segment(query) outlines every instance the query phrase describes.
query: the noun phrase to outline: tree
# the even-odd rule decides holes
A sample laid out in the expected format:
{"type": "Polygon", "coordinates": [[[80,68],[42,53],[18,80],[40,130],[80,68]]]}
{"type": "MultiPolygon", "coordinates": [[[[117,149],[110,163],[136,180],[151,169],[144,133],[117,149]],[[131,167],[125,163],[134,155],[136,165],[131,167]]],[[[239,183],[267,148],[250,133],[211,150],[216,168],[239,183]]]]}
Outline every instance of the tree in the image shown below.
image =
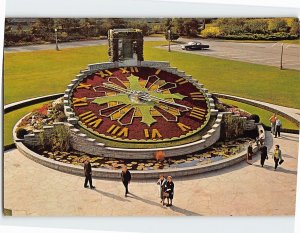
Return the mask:
{"type": "Polygon", "coordinates": [[[287,22],[283,19],[279,18],[275,18],[270,20],[269,19],[268,28],[271,32],[286,32],[288,31],[288,27],[287,22]]]}
{"type": "Polygon", "coordinates": [[[184,23],[184,19],[182,18],[175,18],[172,23],[173,25],[173,31],[178,34],[181,35],[185,35],[184,23]]]}
{"type": "Polygon", "coordinates": [[[245,32],[254,33],[263,34],[267,32],[268,30],[268,22],[264,19],[249,19],[251,20],[246,20],[244,24],[244,28],[245,32]]]}
{"type": "Polygon", "coordinates": [[[184,26],[185,35],[187,36],[191,36],[195,37],[199,35],[200,27],[201,26],[198,20],[199,19],[186,19],[183,24],[184,26]]]}
{"type": "Polygon", "coordinates": [[[290,30],[289,30],[291,35],[295,35],[299,36],[299,23],[298,19],[296,19],[292,21],[290,25],[290,30]]]}
{"type": "Polygon", "coordinates": [[[151,30],[150,26],[147,26],[149,25],[145,22],[143,22],[136,20],[137,21],[132,21],[128,23],[128,26],[135,29],[140,29],[142,32],[144,36],[150,35],[152,31],[151,30]]]}

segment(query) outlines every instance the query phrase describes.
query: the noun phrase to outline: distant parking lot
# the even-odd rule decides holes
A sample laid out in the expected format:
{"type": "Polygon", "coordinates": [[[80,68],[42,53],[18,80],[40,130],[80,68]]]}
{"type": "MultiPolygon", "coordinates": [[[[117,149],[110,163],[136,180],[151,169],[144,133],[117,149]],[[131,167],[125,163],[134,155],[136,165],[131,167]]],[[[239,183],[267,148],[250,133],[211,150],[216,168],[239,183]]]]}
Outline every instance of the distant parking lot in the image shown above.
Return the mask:
{"type": "MultiPolygon", "coordinates": [[[[210,49],[206,50],[202,50],[186,51],[181,49],[181,45],[172,45],[170,50],[177,51],[214,57],[226,59],[235,60],[253,63],[273,66],[280,67],[281,47],[282,43],[252,43],[224,41],[203,40],[199,40],[204,44],[210,45],[210,49]]],[[[283,68],[290,69],[300,70],[300,46],[291,44],[284,44],[283,55],[283,68]]],[[[164,46],[159,48],[167,49],[168,48],[164,46]]],[[[184,40],[184,42],[188,42],[188,40],[184,40]]]]}

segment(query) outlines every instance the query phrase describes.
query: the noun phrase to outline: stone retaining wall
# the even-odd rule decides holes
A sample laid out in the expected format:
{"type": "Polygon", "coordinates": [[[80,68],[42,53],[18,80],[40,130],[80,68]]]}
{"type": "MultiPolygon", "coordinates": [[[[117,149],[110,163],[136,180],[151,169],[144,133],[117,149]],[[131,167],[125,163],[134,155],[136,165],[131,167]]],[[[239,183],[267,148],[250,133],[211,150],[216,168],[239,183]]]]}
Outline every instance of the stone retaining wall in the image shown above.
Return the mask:
{"type": "MultiPolygon", "coordinates": [[[[41,145],[41,139],[40,134],[43,133],[45,134],[45,138],[50,137],[55,132],[55,128],[63,126],[68,130],[70,130],[71,136],[71,144],[73,149],[90,154],[100,156],[108,157],[112,158],[133,159],[153,159],[154,153],[159,150],[162,150],[167,154],[164,156],[169,157],[180,156],[202,150],[212,145],[218,141],[220,137],[221,129],[221,125],[223,113],[219,113],[211,129],[203,136],[201,140],[186,144],[177,146],[160,148],[144,149],[132,149],[120,148],[106,147],[104,143],[97,142],[96,139],[90,138],[85,134],[83,133],[73,125],[69,123],[65,122],[57,122],[50,126],[44,126],[42,130],[34,130],[33,133],[24,136],[23,144],[30,146],[34,146],[41,145]]],[[[20,123],[18,122],[15,127],[20,123]]],[[[14,139],[18,140],[17,138],[14,139]]]]}
{"type": "Polygon", "coordinates": [[[252,100],[247,100],[243,98],[238,97],[224,94],[216,93],[214,93],[212,94],[218,98],[228,99],[233,100],[239,102],[245,103],[259,108],[264,109],[268,111],[270,111],[279,115],[289,120],[294,123],[298,126],[300,126],[300,122],[296,119],[288,114],[277,109],[255,102],[251,101],[252,100]]]}
{"type": "MultiPolygon", "coordinates": [[[[188,176],[221,169],[238,163],[246,159],[247,149],[236,155],[236,156],[209,164],[201,165],[185,168],[177,168],[157,170],[143,171],[131,171],[133,179],[156,179],[160,174],[171,175],[175,177],[188,176]]],[[[18,124],[23,120],[21,118],[15,126],[13,130],[13,136],[16,147],[27,157],[40,164],[53,169],[71,174],[83,176],[83,167],[64,163],[56,161],[52,159],[46,158],[28,149],[24,143],[26,139],[18,139],[15,132],[18,124]]],[[[107,178],[120,179],[120,170],[112,170],[97,168],[93,168],[93,178],[107,178]]],[[[73,126],[67,123],[58,123],[50,127],[46,127],[46,130],[52,130],[56,127],[63,124],[65,127],[69,127],[74,130],[73,126]]],[[[37,130],[34,135],[27,138],[33,138],[32,143],[38,142],[38,138],[37,134],[42,132],[37,130]]],[[[259,123],[257,126],[258,131],[263,130],[263,139],[265,136],[265,132],[263,127],[259,123]]],[[[257,152],[258,148],[257,145],[254,145],[254,152],[257,152]]],[[[218,119],[221,124],[220,116],[218,119]]],[[[84,136],[81,138],[85,138],[84,136]]]]}
{"type": "MultiPolygon", "coordinates": [[[[245,150],[233,157],[208,164],[184,168],[174,168],[157,170],[139,171],[131,171],[132,177],[134,179],[154,179],[158,178],[160,174],[169,175],[176,177],[189,176],[217,170],[234,165],[246,159],[247,150],[245,150]]],[[[53,169],[71,174],[83,176],[84,172],[82,167],[64,163],[56,161],[52,159],[46,158],[34,152],[29,149],[21,142],[16,142],[17,147],[25,156],[34,161],[45,166],[53,169]]],[[[93,178],[107,178],[120,179],[120,170],[113,170],[97,168],[93,168],[93,178]]],[[[253,149],[255,154],[258,150],[258,146],[254,145],[253,149]]]]}

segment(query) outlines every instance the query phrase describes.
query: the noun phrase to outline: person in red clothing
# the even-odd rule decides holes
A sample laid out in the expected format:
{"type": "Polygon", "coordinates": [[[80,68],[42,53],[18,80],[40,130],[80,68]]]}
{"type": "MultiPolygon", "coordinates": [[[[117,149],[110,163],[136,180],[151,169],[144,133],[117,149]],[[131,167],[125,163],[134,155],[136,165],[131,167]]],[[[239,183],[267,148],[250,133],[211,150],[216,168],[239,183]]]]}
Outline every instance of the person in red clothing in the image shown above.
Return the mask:
{"type": "Polygon", "coordinates": [[[275,134],[275,130],[277,117],[275,112],[270,118],[269,120],[271,124],[271,132],[274,136],[275,134]]]}

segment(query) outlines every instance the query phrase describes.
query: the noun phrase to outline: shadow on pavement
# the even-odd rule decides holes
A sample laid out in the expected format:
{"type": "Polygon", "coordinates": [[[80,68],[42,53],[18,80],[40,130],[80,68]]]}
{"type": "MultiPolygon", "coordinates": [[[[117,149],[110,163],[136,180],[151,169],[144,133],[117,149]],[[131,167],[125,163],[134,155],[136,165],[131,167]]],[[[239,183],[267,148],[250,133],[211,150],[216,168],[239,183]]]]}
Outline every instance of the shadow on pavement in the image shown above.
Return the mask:
{"type": "Polygon", "coordinates": [[[130,201],[117,195],[106,192],[105,192],[101,190],[94,189],[94,191],[98,193],[103,195],[104,196],[117,200],[117,201],[130,202],[130,201]]]}
{"type": "Polygon", "coordinates": [[[173,205],[174,206],[169,207],[172,211],[183,214],[186,216],[201,216],[200,214],[184,209],[181,208],[173,205]]]}
{"type": "MultiPolygon", "coordinates": [[[[186,216],[201,216],[200,214],[184,209],[181,208],[176,206],[171,206],[173,207],[167,207],[170,209],[175,212],[183,214],[186,216]]],[[[149,200],[143,198],[131,193],[128,194],[132,196],[128,196],[129,198],[133,198],[137,200],[141,201],[147,204],[157,206],[162,208],[166,208],[162,206],[163,205],[156,202],[149,200]]]]}

